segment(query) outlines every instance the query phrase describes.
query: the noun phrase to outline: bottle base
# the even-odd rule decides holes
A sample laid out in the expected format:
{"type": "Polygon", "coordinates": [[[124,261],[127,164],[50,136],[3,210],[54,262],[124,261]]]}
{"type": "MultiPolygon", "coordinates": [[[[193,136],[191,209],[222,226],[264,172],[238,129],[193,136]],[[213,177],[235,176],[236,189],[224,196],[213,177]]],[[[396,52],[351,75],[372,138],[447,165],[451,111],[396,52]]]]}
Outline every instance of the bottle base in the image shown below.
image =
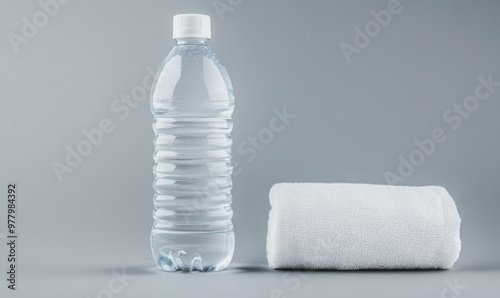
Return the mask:
{"type": "Polygon", "coordinates": [[[160,270],[167,272],[189,272],[196,271],[205,272],[220,271],[227,267],[232,259],[234,248],[234,232],[200,233],[196,232],[176,233],[153,231],[151,235],[151,245],[154,260],[160,270]]]}
{"type": "Polygon", "coordinates": [[[196,271],[205,272],[209,272],[221,270],[225,268],[218,268],[214,266],[202,266],[203,260],[202,256],[198,256],[193,258],[191,264],[184,264],[178,254],[181,254],[185,251],[181,251],[172,253],[171,250],[167,256],[164,252],[159,254],[157,265],[162,271],[169,272],[174,272],[178,271],[183,272],[189,272],[196,271]]]}

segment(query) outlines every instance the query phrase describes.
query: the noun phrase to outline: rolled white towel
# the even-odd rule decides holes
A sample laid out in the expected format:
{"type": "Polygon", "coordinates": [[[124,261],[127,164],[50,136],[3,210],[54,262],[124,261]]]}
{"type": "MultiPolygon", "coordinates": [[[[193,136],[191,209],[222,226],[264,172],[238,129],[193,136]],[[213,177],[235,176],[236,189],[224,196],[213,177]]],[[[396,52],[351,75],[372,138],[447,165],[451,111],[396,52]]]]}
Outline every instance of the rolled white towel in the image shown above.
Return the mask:
{"type": "Polygon", "coordinates": [[[331,269],[346,270],[369,269],[442,269],[450,268],[458,258],[461,247],[460,236],[460,218],[453,200],[444,187],[432,186],[419,187],[337,183],[333,184],[321,183],[281,183],[273,186],[270,192],[271,209],[269,218],[267,242],[267,258],[270,267],[288,269],[331,269]]]}

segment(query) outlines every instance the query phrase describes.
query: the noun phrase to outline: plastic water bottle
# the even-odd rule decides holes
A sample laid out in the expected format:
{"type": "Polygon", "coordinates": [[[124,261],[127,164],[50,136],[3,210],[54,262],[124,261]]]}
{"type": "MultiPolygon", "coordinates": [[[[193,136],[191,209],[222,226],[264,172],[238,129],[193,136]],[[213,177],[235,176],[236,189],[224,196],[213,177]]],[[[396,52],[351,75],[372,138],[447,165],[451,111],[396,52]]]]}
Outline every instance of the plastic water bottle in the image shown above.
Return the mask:
{"type": "Polygon", "coordinates": [[[231,82],[225,68],[207,43],[211,37],[210,16],[195,14],[184,14],[173,17],[173,34],[176,44],[164,61],[154,82],[151,94],[151,109],[154,116],[153,128],[155,133],[154,172],[154,222],[151,234],[151,246],[154,260],[162,271],[215,271],[224,269],[231,261],[234,249],[234,235],[232,222],[231,195],[232,181],[231,146],[232,114],[234,106],[234,94],[231,82]]]}

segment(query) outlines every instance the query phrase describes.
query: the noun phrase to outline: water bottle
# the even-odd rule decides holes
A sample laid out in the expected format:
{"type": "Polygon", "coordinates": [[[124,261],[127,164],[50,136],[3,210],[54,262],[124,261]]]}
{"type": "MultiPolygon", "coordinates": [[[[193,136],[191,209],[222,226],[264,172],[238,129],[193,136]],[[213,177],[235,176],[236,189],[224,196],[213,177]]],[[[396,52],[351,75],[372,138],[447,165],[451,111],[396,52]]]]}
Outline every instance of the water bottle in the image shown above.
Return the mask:
{"type": "Polygon", "coordinates": [[[162,64],[154,82],[151,93],[151,108],[154,118],[153,127],[155,134],[154,171],[154,210],[153,214],[154,222],[151,234],[151,246],[154,259],[160,270],[189,272],[196,270],[204,272],[222,270],[231,262],[234,249],[234,235],[232,221],[231,197],[232,179],[231,146],[232,114],[234,106],[234,94],[232,85],[226,70],[208,44],[211,37],[210,16],[195,14],[181,14],[173,17],[173,38],[177,42],[162,64]]]}

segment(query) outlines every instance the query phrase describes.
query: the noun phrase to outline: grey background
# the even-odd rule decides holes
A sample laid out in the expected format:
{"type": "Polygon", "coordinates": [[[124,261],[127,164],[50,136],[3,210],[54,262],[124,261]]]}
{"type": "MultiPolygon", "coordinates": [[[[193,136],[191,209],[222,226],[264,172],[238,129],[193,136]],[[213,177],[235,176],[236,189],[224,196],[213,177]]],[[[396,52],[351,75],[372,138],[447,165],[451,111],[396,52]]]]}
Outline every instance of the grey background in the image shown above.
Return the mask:
{"type": "MultiPolygon", "coordinates": [[[[448,279],[467,286],[460,297],[499,297],[500,257],[499,212],[500,146],[500,90],[495,92],[454,131],[443,119],[443,112],[472,95],[481,75],[500,82],[500,1],[401,1],[402,9],[369,45],[347,63],[339,46],[342,41],[353,45],[354,27],[362,27],[373,18],[369,11],[387,9],[387,1],[243,1],[219,18],[212,1],[70,1],[16,53],[9,43],[8,32],[21,33],[22,17],[31,18],[40,8],[35,1],[0,1],[0,164],[0,179],[5,197],[7,182],[18,182],[19,297],[50,294],[54,297],[100,297],[113,277],[111,270],[123,268],[134,279],[112,297],[153,297],[202,295],[225,297],[268,297],[280,292],[289,297],[311,296],[441,297],[448,279]],[[190,12],[212,15],[213,47],[229,71],[236,93],[233,139],[234,160],[240,164],[241,173],[234,178],[234,221],[237,246],[231,267],[217,274],[164,274],[155,269],[149,247],[149,234],[152,222],[152,118],[147,100],[139,103],[123,121],[110,108],[112,101],[129,92],[147,75],[146,67],[158,65],[172,47],[171,20],[174,14],[190,12]],[[384,172],[397,172],[399,154],[406,158],[417,148],[413,141],[429,138],[434,128],[442,128],[448,137],[403,184],[412,185],[444,185],[454,198],[462,218],[462,254],[453,269],[446,271],[360,272],[275,272],[266,268],[265,249],[270,187],[276,182],[351,182],[386,183],[384,172]],[[116,128],[60,183],[51,167],[52,161],[64,162],[67,146],[75,147],[84,137],[81,131],[96,128],[103,117],[111,119],[116,128]],[[268,126],[275,108],[284,108],[297,117],[249,162],[236,146],[268,126]]],[[[6,203],[0,204],[0,233],[5,233],[6,203]]],[[[1,239],[1,273],[6,269],[5,239],[1,239]]],[[[1,283],[1,295],[16,296],[1,283]]]]}

